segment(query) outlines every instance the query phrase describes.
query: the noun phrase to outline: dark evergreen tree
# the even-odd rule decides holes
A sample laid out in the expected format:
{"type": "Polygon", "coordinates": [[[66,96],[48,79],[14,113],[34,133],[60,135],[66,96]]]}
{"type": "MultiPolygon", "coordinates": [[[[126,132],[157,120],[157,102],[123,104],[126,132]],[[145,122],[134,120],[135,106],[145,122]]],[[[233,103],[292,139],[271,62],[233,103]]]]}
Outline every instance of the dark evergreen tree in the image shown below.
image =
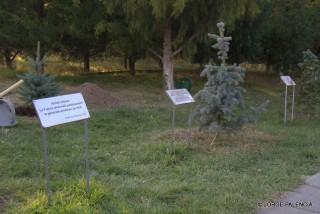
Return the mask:
{"type": "Polygon", "coordinates": [[[230,37],[225,37],[224,34],[225,30],[224,23],[221,22],[217,24],[221,35],[209,34],[209,37],[214,39],[218,42],[211,47],[218,49],[218,57],[221,61],[221,65],[219,66],[207,64],[201,74],[202,77],[207,77],[208,80],[203,89],[198,92],[195,96],[196,101],[198,103],[192,116],[199,121],[201,125],[200,129],[212,132],[229,131],[240,129],[245,124],[255,121],[259,113],[265,109],[267,102],[256,108],[251,108],[250,112],[246,110],[243,96],[245,91],[240,85],[244,80],[245,70],[239,66],[234,65],[229,66],[225,63],[228,58],[229,45],[232,38],[230,37]]]}
{"type": "Polygon", "coordinates": [[[125,69],[129,69],[131,75],[135,76],[136,72],[136,62],[141,58],[145,57],[147,49],[146,33],[134,27],[131,23],[131,20],[126,19],[126,15],[129,9],[126,1],[105,1],[104,3],[107,13],[110,18],[109,20],[103,20],[97,25],[98,32],[104,32],[107,28],[110,32],[111,40],[108,52],[115,56],[121,56],[124,60],[124,65],[125,69]]]}
{"type": "Polygon", "coordinates": [[[231,47],[230,57],[240,63],[244,61],[265,64],[268,71],[272,71],[281,72],[286,74],[297,69],[297,63],[302,58],[301,53],[309,47],[316,54],[320,54],[320,18],[319,14],[320,6],[320,1],[308,0],[271,0],[269,1],[259,1],[262,8],[260,14],[254,17],[246,15],[241,18],[236,24],[233,33],[237,37],[231,47]]]}
{"type": "Polygon", "coordinates": [[[0,51],[4,59],[4,62],[6,66],[11,68],[14,65],[12,64],[17,55],[23,50],[27,42],[25,35],[28,33],[24,21],[26,18],[26,14],[25,7],[27,6],[25,1],[19,1],[14,3],[14,4],[10,1],[0,1],[0,51]]]}
{"type": "Polygon", "coordinates": [[[97,28],[98,23],[103,20],[107,21],[110,19],[107,15],[102,2],[98,0],[80,0],[74,1],[56,0],[52,0],[50,4],[49,14],[52,19],[51,23],[56,26],[57,32],[56,32],[59,36],[59,52],[63,53],[66,56],[81,60],[83,63],[83,72],[90,72],[90,59],[106,51],[106,47],[110,41],[108,32],[106,27],[103,32],[97,28]]]}
{"type": "MultiPolygon", "coordinates": [[[[196,0],[138,0],[123,0],[127,7],[126,18],[131,26],[142,32],[146,35],[148,43],[148,50],[161,61],[162,65],[165,88],[170,89],[174,89],[174,72],[173,59],[180,54],[202,34],[208,30],[218,18],[222,17],[229,23],[233,23],[235,20],[243,15],[245,11],[249,11],[253,13],[257,10],[256,0],[204,0],[200,1],[196,0]]],[[[104,2],[111,2],[108,0],[104,0],[104,2]]]]}

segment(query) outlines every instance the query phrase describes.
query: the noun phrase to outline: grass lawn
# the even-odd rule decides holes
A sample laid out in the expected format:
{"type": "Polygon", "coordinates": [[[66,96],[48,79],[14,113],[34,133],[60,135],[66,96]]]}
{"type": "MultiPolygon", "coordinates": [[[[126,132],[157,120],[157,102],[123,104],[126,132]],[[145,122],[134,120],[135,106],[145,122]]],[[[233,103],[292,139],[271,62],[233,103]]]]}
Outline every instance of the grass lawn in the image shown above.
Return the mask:
{"type": "MultiPolygon", "coordinates": [[[[76,85],[86,81],[97,83],[125,102],[123,107],[92,113],[89,123],[90,135],[90,154],[92,181],[90,196],[86,196],[83,178],[82,141],[83,128],[81,123],[74,123],[48,129],[50,174],[53,193],[53,206],[47,207],[44,185],[44,177],[39,125],[37,119],[18,118],[19,124],[13,128],[0,130],[0,212],[9,213],[155,213],[163,214],[168,213],[255,213],[258,202],[275,199],[282,193],[295,187],[303,182],[303,178],[320,170],[320,120],[308,120],[300,113],[297,120],[283,127],[282,118],[282,102],[280,86],[274,78],[249,74],[245,87],[248,91],[247,96],[248,103],[259,103],[268,98],[271,102],[269,108],[252,131],[244,136],[223,136],[215,141],[213,145],[199,143],[197,138],[193,138],[191,147],[185,140],[179,138],[175,144],[175,155],[166,152],[170,145],[170,105],[161,89],[160,74],[153,73],[132,77],[125,75],[104,75],[58,78],[63,84],[76,85]]],[[[181,107],[177,113],[177,126],[182,129],[187,127],[188,107],[181,107]]],[[[194,92],[201,86],[201,80],[195,79],[196,86],[194,92]]],[[[191,73],[181,73],[182,77],[191,73]]]]}

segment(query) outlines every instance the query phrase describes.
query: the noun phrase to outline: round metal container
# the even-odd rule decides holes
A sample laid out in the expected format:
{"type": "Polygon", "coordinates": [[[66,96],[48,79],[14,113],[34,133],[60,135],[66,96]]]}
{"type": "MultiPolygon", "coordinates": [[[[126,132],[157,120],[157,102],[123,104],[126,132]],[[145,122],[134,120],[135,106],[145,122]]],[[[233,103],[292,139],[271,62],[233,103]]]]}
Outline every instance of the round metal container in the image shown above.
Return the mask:
{"type": "Polygon", "coordinates": [[[16,115],[14,106],[10,100],[4,98],[0,98],[0,127],[10,127],[16,125],[16,115]]]}

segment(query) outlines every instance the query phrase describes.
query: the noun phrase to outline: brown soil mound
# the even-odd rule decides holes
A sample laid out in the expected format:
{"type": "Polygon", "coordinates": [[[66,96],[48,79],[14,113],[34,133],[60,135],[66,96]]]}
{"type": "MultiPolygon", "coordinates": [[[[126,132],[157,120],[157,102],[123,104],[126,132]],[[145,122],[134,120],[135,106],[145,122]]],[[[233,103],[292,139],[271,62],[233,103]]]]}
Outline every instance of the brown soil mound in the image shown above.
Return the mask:
{"type": "Polygon", "coordinates": [[[91,83],[85,83],[80,86],[72,91],[74,93],[82,93],[88,107],[92,109],[96,109],[109,108],[114,107],[119,105],[119,100],[112,96],[105,90],[101,88],[95,84],[91,83]]]}

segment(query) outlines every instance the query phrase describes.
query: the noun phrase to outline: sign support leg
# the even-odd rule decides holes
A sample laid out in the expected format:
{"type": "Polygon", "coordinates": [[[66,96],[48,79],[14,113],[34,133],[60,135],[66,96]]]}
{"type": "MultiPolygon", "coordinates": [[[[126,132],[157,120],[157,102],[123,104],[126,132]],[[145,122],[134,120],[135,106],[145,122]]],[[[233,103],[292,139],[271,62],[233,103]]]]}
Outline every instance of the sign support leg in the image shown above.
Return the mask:
{"type": "Polygon", "coordinates": [[[174,154],[174,150],[175,136],[175,124],[176,120],[175,122],[176,118],[175,120],[176,114],[176,110],[175,106],[173,106],[172,111],[172,138],[171,147],[171,151],[168,151],[172,154],[174,154]]]}
{"type": "Polygon", "coordinates": [[[287,100],[288,88],[286,85],[285,96],[285,102],[284,117],[284,124],[286,124],[287,120],[287,100]]]}
{"type": "Polygon", "coordinates": [[[292,112],[291,119],[294,120],[294,112],[295,98],[295,85],[293,85],[293,90],[292,105],[292,112]]]}
{"type": "Polygon", "coordinates": [[[51,204],[52,200],[52,192],[50,188],[50,179],[49,175],[48,158],[48,153],[47,138],[45,130],[42,126],[41,129],[42,135],[43,153],[44,162],[45,172],[45,181],[46,189],[48,197],[48,201],[49,205],[51,204]]]}
{"type": "Polygon", "coordinates": [[[192,129],[191,131],[192,125],[192,119],[193,107],[191,103],[190,108],[190,112],[188,122],[188,133],[189,131],[188,135],[189,134],[188,138],[189,136],[188,143],[189,141],[189,146],[191,145],[192,141],[192,129]]]}
{"type": "Polygon", "coordinates": [[[85,169],[86,187],[86,192],[89,193],[90,191],[90,177],[89,160],[89,147],[88,126],[88,120],[84,120],[84,137],[83,141],[84,145],[84,153],[85,165],[85,169]]]}
{"type": "Polygon", "coordinates": [[[172,130],[173,142],[175,142],[175,117],[176,109],[177,108],[173,107],[172,112],[172,130]]]}

